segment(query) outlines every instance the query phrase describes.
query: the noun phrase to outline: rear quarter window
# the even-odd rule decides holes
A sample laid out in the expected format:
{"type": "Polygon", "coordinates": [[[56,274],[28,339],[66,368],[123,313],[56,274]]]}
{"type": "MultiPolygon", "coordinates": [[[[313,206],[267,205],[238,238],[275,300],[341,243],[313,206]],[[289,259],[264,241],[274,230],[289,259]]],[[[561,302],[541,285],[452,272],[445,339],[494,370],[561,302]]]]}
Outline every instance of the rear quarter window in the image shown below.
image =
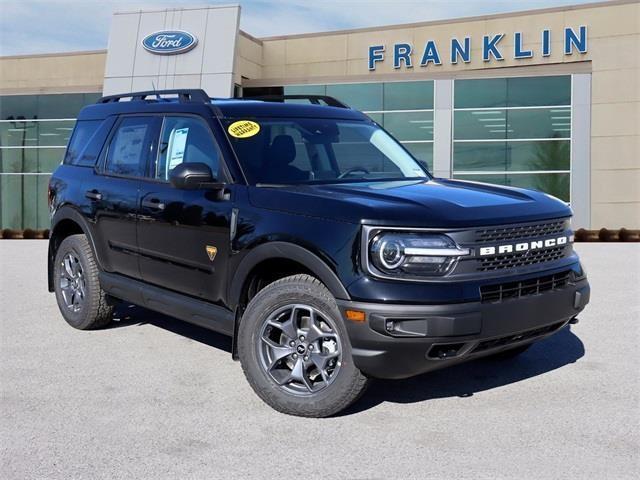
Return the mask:
{"type": "Polygon", "coordinates": [[[65,154],[64,163],[70,165],[93,167],[96,160],[96,155],[85,155],[85,152],[93,137],[98,130],[103,121],[101,120],[81,120],[77,122],[65,154]]]}

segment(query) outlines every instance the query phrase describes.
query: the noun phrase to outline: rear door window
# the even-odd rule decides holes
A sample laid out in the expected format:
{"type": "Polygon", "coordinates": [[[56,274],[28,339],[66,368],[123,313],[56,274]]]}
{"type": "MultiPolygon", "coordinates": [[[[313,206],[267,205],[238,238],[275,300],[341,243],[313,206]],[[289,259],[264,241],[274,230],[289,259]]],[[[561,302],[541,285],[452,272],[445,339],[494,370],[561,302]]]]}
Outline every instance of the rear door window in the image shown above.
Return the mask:
{"type": "Polygon", "coordinates": [[[122,176],[133,176],[140,177],[145,175],[146,166],[154,150],[156,139],[157,126],[159,119],[155,117],[134,116],[124,118],[119,124],[115,133],[111,139],[108,150],[105,167],[105,173],[122,176]]]}
{"type": "Polygon", "coordinates": [[[67,149],[64,160],[65,164],[80,166],[93,166],[95,163],[95,157],[88,156],[84,159],[83,153],[101,124],[103,120],[79,120],[76,124],[75,128],[67,149]]]}

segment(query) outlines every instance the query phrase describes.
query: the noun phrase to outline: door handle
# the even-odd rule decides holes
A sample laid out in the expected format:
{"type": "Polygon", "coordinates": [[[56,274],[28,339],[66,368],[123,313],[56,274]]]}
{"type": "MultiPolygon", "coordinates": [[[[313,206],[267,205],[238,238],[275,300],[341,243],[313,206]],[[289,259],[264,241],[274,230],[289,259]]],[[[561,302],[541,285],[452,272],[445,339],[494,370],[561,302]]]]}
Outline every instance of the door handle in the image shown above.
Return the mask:
{"type": "Polygon", "coordinates": [[[98,190],[94,189],[85,192],[85,197],[93,201],[98,201],[102,200],[102,195],[98,190]]]}
{"type": "Polygon", "coordinates": [[[141,203],[142,207],[144,207],[157,210],[164,210],[165,208],[165,204],[160,201],[160,200],[156,198],[153,198],[149,200],[143,200],[141,203]]]}

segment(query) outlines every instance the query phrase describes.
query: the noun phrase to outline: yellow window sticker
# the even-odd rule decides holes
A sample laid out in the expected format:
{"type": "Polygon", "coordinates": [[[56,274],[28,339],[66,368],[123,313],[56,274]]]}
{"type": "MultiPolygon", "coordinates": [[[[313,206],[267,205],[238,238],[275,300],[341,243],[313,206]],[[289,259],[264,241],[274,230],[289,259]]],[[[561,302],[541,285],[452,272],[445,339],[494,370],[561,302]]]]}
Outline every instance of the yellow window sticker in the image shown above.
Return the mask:
{"type": "Polygon", "coordinates": [[[246,138],[251,137],[257,134],[260,130],[260,125],[255,122],[247,120],[241,120],[233,123],[228,127],[228,131],[230,135],[236,138],[246,138]]]}

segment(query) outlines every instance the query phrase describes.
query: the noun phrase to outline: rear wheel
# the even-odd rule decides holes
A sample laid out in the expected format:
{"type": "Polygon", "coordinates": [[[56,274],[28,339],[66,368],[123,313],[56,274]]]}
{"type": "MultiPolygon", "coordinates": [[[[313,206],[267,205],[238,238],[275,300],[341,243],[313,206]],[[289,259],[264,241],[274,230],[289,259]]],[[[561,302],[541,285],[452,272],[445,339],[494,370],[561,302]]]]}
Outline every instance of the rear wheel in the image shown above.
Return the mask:
{"type": "Polygon", "coordinates": [[[56,299],[60,310],[65,320],[75,328],[83,330],[102,328],[112,320],[113,307],[109,301],[106,294],[100,286],[98,276],[99,271],[93,253],[86,236],[78,233],[64,239],[56,252],[54,268],[54,285],[56,299]]]}
{"type": "Polygon", "coordinates": [[[294,275],[274,282],[259,292],[250,303],[241,321],[238,336],[238,352],[245,375],[255,392],[268,404],[278,411],[289,414],[310,417],[325,417],[339,412],[355,401],[365,390],[369,380],[353,364],[349,340],[334,298],[322,283],[309,275],[294,275]]]}

